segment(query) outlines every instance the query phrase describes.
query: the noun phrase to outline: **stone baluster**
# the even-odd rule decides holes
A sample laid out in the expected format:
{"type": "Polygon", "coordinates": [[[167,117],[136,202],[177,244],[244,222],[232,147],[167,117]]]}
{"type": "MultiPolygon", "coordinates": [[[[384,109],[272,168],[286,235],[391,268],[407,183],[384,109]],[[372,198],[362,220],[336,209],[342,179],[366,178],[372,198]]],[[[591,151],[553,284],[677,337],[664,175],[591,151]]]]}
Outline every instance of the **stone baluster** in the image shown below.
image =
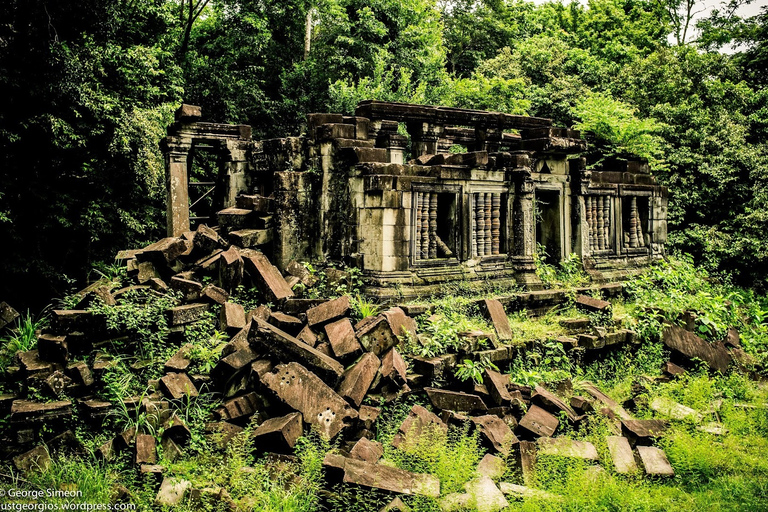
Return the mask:
{"type": "Polygon", "coordinates": [[[421,248],[421,235],[422,215],[423,197],[423,193],[417,191],[416,196],[417,200],[416,202],[415,241],[415,245],[414,258],[417,260],[422,259],[421,248]]]}
{"type": "Polygon", "coordinates": [[[485,194],[485,220],[484,247],[484,255],[492,255],[492,237],[491,233],[492,225],[491,226],[492,218],[492,194],[485,194]]]}
{"type": "Polygon", "coordinates": [[[477,200],[475,209],[477,232],[477,256],[485,256],[485,244],[484,240],[485,226],[485,197],[482,193],[476,195],[477,200]]]}
{"type": "Polygon", "coordinates": [[[637,204],[636,197],[631,197],[630,200],[629,225],[629,242],[628,244],[630,248],[638,248],[637,229],[637,225],[638,221],[637,216],[637,204]]]}
{"type": "Polygon", "coordinates": [[[596,196],[597,204],[597,245],[598,250],[604,250],[605,248],[603,236],[604,229],[605,213],[605,209],[604,205],[603,196],[596,196]]]}
{"type": "Polygon", "coordinates": [[[428,259],[429,255],[429,203],[430,193],[422,193],[421,228],[421,253],[422,259],[428,259]]]}
{"type": "Polygon", "coordinates": [[[429,258],[432,259],[437,258],[437,215],[438,199],[436,193],[430,193],[429,214],[429,258]]]}
{"type": "Polygon", "coordinates": [[[476,215],[475,211],[477,206],[477,198],[476,194],[469,194],[470,201],[469,208],[469,220],[471,229],[470,234],[470,249],[471,257],[475,257],[478,255],[477,250],[477,230],[478,230],[477,226],[476,215]]]}
{"type": "Polygon", "coordinates": [[[591,208],[592,198],[591,196],[584,196],[584,203],[585,219],[587,226],[588,235],[587,242],[590,252],[593,251],[593,221],[591,208]]]}
{"type": "Polygon", "coordinates": [[[500,218],[501,202],[501,195],[495,192],[492,196],[491,229],[491,252],[494,256],[500,254],[500,246],[501,222],[500,218]]]}
{"type": "Polygon", "coordinates": [[[610,240],[610,229],[612,216],[611,213],[611,198],[607,196],[603,196],[604,206],[604,225],[602,234],[603,240],[603,245],[606,250],[609,250],[611,245],[610,240]]]}
{"type": "Polygon", "coordinates": [[[597,196],[592,196],[591,208],[593,224],[593,237],[591,242],[593,247],[592,248],[593,252],[599,250],[597,238],[598,208],[597,204],[598,200],[597,196]]]}

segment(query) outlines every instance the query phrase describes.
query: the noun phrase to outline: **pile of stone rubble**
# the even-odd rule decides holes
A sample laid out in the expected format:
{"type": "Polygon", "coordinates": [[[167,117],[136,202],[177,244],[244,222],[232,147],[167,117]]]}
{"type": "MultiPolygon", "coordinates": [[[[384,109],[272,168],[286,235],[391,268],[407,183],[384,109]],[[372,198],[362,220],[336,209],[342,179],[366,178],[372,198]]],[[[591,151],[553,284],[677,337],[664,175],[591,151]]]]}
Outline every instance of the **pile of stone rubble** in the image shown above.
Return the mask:
{"type": "MultiPolygon", "coordinates": [[[[506,313],[522,307],[543,308],[566,293],[550,290],[477,301],[481,311],[494,327],[494,332],[465,332],[463,352],[432,357],[403,357],[399,350],[405,336],[420,340],[415,316],[432,313],[429,305],[400,305],[355,322],[347,295],[330,300],[297,298],[293,290],[300,282],[304,290],[315,285],[316,278],[299,263],[289,264],[284,275],[259,250],[238,247],[209,227],[203,226],[180,237],[163,239],[141,250],[120,252],[117,259],[125,265],[132,284],[116,290],[101,280],[78,293],[80,300],[73,310],[53,310],[49,327],[39,334],[37,350],[17,353],[15,364],[6,371],[6,388],[18,391],[0,396],[0,413],[11,418],[1,448],[21,472],[47,465],[55,451],[80,449],[72,430],[82,422],[99,429],[106,417],[120,409],[128,414],[145,413],[162,436],[132,429],[122,432],[99,448],[98,455],[108,460],[127,450],[142,473],[163,475],[156,444],[159,440],[165,459],[179,458],[191,439],[191,430],[175,412],[171,402],[183,403],[205,390],[223,401],[205,427],[214,441],[223,447],[254,418],[259,425],[253,434],[257,450],[290,456],[298,438],[310,428],[340,440],[340,449],[324,458],[328,479],[403,494],[441,495],[439,482],[433,475],[415,474],[379,463],[385,448],[375,440],[382,409],[366,404],[389,402],[408,394],[425,394],[434,412],[416,404],[393,440],[394,447],[417,440],[425,429],[470,423],[490,454],[481,462],[478,479],[467,484],[467,493],[442,498],[444,507],[479,506],[478,495],[502,505],[505,495],[526,496],[536,492],[519,484],[530,483],[538,455],[556,455],[612,465],[619,474],[637,471],[639,461],[647,475],[668,476],[674,472],[662,451],[652,446],[668,427],[667,419],[640,420],[590,383],[581,387],[582,395],[574,394],[570,381],[532,387],[513,385],[506,375],[486,368],[482,384],[458,381],[452,373],[458,361],[486,359],[501,367],[523,354],[526,348],[507,344],[513,335],[506,313]],[[171,339],[182,340],[184,330],[204,318],[211,309],[219,310],[218,329],[231,336],[210,374],[192,373],[192,346],[184,343],[164,365],[163,377],[147,382],[147,392],[117,404],[98,398],[105,372],[118,362],[100,349],[132,332],[110,332],[105,317],[89,307],[98,301],[118,307],[128,297],[167,293],[173,290],[180,303],[165,312],[171,339]],[[607,439],[612,461],[601,460],[593,444],[556,436],[563,422],[577,427],[593,410],[609,419],[615,434],[607,439]],[[229,297],[240,286],[257,289],[263,304],[248,311],[229,297]],[[503,461],[515,461],[523,482],[495,482],[506,472],[503,461]],[[25,395],[30,388],[44,391],[45,397],[25,395]],[[492,347],[478,350],[478,340],[487,339],[492,347]]],[[[664,334],[668,346],[680,355],[702,359],[716,370],[726,369],[738,347],[738,332],[719,344],[708,344],[689,331],[671,325],[664,334]]],[[[619,326],[593,328],[588,317],[564,322],[574,335],[558,339],[567,350],[589,352],[635,342],[635,333],[619,326]]],[[[610,313],[610,302],[580,294],[575,302],[582,311],[610,313]]],[[[654,401],[661,417],[676,419],[693,414],[678,404],[654,401]]],[[[4,302],[0,307],[1,329],[19,315],[4,302]]],[[[189,487],[169,479],[162,487],[186,491],[189,487]]],[[[619,294],[621,285],[604,285],[603,294],[619,294]]],[[[327,276],[338,281],[349,277],[337,269],[327,276]]],[[[667,367],[670,377],[684,371],[671,363],[667,367]]]]}

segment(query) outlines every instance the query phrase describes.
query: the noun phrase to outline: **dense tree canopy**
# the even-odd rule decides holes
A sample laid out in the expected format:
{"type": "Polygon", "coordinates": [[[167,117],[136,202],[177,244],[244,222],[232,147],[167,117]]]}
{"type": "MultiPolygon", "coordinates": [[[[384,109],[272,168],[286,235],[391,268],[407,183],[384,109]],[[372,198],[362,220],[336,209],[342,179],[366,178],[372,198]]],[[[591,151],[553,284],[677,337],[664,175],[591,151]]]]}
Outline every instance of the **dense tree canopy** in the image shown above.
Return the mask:
{"type": "Polygon", "coordinates": [[[353,109],[358,100],[372,98],[488,109],[553,118],[556,123],[593,131],[596,148],[609,153],[635,152],[650,159],[659,179],[671,189],[671,248],[688,252],[714,270],[728,272],[742,283],[764,287],[768,282],[768,175],[766,66],[768,10],[745,20],[735,15],[738,1],[720,8],[702,21],[696,34],[684,25],[689,2],[642,0],[591,0],[587,5],[554,2],[537,5],[519,0],[218,0],[188,2],[181,0],[60,0],[6,0],[0,6],[0,183],[0,236],[4,242],[2,299],[39,289],[63,293],[69,278],[80,278],[93,263],[108,262],[117,249],[146,242],[162,234],[164,187],[162,160],[157,145],[175,107],[182,101],[201,105],[208,120],[253,124],[256,137],[300,133],[306,112],[353,109]],[[717,51],[729,42],[737,46],[732,55],[717,51]]]}

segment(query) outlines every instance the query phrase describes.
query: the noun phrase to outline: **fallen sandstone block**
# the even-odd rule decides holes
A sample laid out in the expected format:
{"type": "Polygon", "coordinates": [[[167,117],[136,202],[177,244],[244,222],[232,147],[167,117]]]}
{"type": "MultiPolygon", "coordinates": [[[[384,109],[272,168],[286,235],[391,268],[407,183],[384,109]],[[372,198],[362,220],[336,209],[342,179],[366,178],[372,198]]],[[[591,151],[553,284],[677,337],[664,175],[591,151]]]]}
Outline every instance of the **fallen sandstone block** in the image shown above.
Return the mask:
{"type": "Polygon", "coordinates": [[[615,471],[620,474],[630,474],[636,471],[637,467],[631,447],[627,438],[620,436],[609,436],[605,438],[613,463],[615,471]]]}
{"type": "Polygon", "coordinates": [[[380,360],[375,354],[368,352],[361,357],[359,361],[346,371],[340,384],[338,390],[339,395],[346,399],[348,402],[356,407],[360,406],[376,376],[380,366],[380,360]]]}
{"type": "Polygon", "coordinates": [[[538,436],[552,437],[559,424],[559,420],[553,415],[536,405],[532,405],[520,421],[519,426],[529,431],[538,436]]]}
{"type": "Polygon", "coordinates": [[[281,417],[268,419],[257,428],[253,435],[256,446],[265,451],[274,452],[290,453],[303,433],[303,425],[302,416],[298,411],[281,417]]]}
{"type": "Polygon", "coordinates": [[[325,302],[317,306],[311,308],[306,311],[308,326],[313,327],[340,319],[348,315],[350,307],[349,297],[345,295],[336,299],[325,302]]]}
{"type": "Polygon", "coordinates": [[[483,400],[477,395],[461,392],[452,391],[434,388],[424,388],[433,406],[439,409],[460,412],[465,412],[486,411],[487,407],[483,400]]]}
{"type": "Polygon", "coordinates": [[[345,457],[328,453],[323,461],[323,465],[331,472],[335,470],[343,474],[342,482],[408,495],[421,495],[436,498],[440,496],[440,482],[434,475],[414,473],[396,468],[345,457]]]}
{"type": "Polygon", "coordinates": [[[674,470],[670,464],[664,452],[659,448],[648,446],[638,446],[637,450],[643,465],[646,474],[650,476],[657,476],[670,477],[674,476],[674,470]]]}
{"type": "Polygon", "coordinates": [[[550,438],[543,437],[536,440],[537,446],[538,454],[545,455],[551,455],[563,457],[569,457],[595,461],[599,460],[599,456],[595,447],[592,443],[580,441],[575,441],[564,437],[550,438]]]}
{"type": "Polygon", "coordinates": [[[669,348],[680,353],[689,358],[697,358],[702,360],[713,370],[725,373],[730,365],[732,358],[722,341],[709,343],[693,333],[674,325],[668,325],[663,332],[663,343],[669,348]]]}

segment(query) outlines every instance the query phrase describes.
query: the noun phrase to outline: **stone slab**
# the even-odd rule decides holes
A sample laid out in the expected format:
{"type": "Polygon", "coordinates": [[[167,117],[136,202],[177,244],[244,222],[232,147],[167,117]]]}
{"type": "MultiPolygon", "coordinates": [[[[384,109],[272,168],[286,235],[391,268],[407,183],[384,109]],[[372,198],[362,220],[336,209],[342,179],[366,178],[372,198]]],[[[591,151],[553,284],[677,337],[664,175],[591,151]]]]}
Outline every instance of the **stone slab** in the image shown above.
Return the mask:
{"type": "Polygon", "coordinates": [[[559,425],[559,421],[555,416],[538,406],[532,405],[520,421],[519,426],[538,436],[542,436],[551,437],[554,433],[559,425]]]}
{"type": "Polygon", "coordinates": [[[674,476],[674,470],[670,464],[664,452],[659,448],[648,446],[638,446],[637,448],[638,454],[642,462],[646,475],[653,476],[658,476],[669,477],[674,476]]]}
{"type": "Polygon", "coordinates": [[[620,436],[606,436],[606,442],[611,455],[615,471],[620,474],[629,474],[637,471],[637,467],[631,447],[627,438],[620,436]]]}

